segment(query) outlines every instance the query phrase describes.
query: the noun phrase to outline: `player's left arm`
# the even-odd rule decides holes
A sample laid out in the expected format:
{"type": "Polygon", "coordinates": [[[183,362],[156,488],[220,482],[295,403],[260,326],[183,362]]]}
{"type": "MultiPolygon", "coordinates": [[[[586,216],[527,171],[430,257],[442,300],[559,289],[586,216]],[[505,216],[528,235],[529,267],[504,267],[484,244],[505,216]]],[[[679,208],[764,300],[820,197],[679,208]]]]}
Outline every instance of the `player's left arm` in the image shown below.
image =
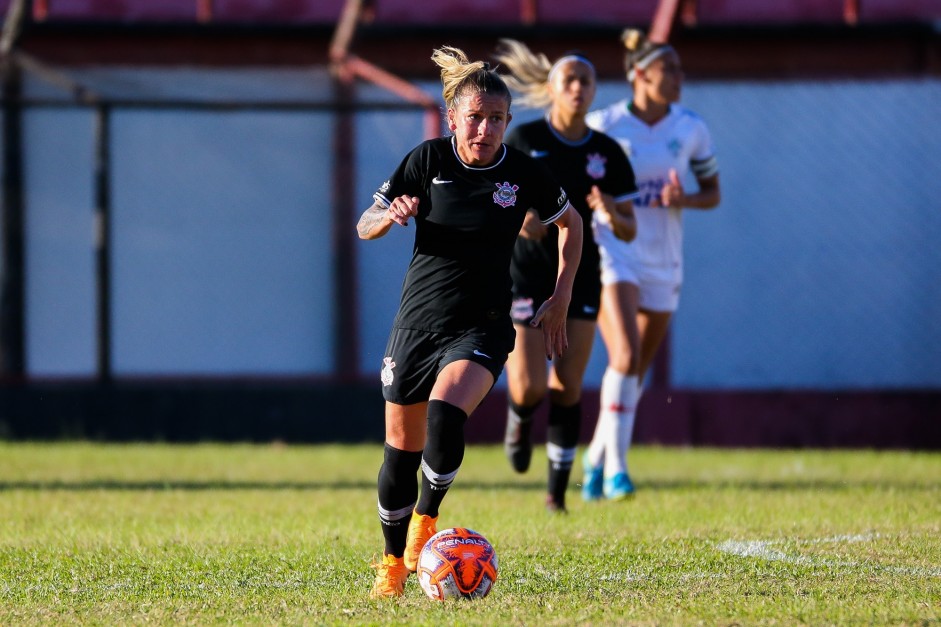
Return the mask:
{"type": "Polygon", "coordinates": [[[678,209],[684,208],[695,209],[712,209],[720,203],[721,197],[718,173],[707,177],[697,178],[699,189],[696,193],[686,193],[675,169],[671,169],[669,173],[669,180],[661,190],[660,206],[678,209]]]}
{"type": "Polygon", "coordinates": [[[689,156],[689,167],[698,184],[698,192],[687,194],[675,169],[670,169],[667,184],[661,189],[660,202],[661,206],[673,208],[711,209],[717,206],[721,199],[719,183],[719,166],[710,132],[704,123],[697,123],[690,134],[691,152],[689,156]]]}
{"type": "Polygon", "coordinates": [[[566,319],[572,295],[574,280],[581,256],[583,233],[582,220],[578,212],[568,203],[567,208],[553,223],[559,228],[558,244],[559,248],[559,265],[555,289],[552,295],[540,306],[531,323],[533,327],[542,327],[544,337],[547,358],[551,359],[562,354],[567,348],[566,319]]]}

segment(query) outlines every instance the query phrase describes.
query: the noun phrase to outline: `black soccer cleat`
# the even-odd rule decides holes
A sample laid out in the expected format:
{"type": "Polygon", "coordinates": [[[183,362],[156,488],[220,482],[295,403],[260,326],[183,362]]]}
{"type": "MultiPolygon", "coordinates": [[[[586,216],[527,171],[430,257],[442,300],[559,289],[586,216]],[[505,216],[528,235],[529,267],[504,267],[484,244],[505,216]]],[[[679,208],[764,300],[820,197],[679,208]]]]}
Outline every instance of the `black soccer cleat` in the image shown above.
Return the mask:
{"type": "Polygon", "coordinates": [[[546,497],[545,506],[547,513],[554,515],[567,515],[568,511],[564,503],[557,501],[550,493],[546,497]]]}
{"type": "Polygon", "coordinates": [[[532,456],[532,444],[530,438],[530,434],[532,423],[532,418],[525,420],[520,419],[513,411],[509,411],[507,421],[504,445],[506,455],[515,471],[519,473],[525,473],[529,468],[532,456]]]}

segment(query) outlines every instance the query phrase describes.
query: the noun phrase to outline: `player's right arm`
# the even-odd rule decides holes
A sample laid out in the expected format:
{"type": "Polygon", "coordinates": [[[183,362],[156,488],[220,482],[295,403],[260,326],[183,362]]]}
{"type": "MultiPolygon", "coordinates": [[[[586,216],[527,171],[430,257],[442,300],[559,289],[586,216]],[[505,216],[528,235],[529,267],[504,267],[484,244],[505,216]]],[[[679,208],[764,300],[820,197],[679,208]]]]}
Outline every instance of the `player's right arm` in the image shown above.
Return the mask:
{"type": "Polygon", "coordinates": [[[357,231],[360,238],[366,240],[376,239],[385,235],[394,223],[407,227],[409,218],[418,214],[418,197],[400,196],[394,199],[387,208],[377,201],[363,213],[357,225],[357,231]]]}
{"type": "Polygon", "coordinates": [[[631,200],[616,201],[613,196],[601,192],[597,185],[593,185],[590,192],[586,198],[588,204],[591,209],[604,215],[604,220],[609,223],[616,237],[625,242],[630,242],[635,238],[637,230],[636,218],[631,200]]]}

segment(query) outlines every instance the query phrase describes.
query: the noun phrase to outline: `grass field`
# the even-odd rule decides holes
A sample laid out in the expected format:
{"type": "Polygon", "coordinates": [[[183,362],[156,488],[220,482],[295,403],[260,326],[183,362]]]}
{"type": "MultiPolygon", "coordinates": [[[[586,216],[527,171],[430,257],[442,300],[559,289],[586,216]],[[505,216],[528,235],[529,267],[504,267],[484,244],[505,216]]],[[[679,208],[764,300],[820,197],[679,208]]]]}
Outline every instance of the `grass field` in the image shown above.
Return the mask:
{"type": "Polygon", "coordinates": [[[381,534],[376,514],[375,476],[382,456],[380,446],[0,444],[0,624],[288,624],[563,625],[582,624],[941,625],[941,453],[842,451],[751,451],[637,448],[630,460],[639,495],[629,503],[583,503],[572,486],[569,516],[549,516],[543,509],[544,451],[538,449],[529,475],[513,475],[499,447],[470,447],[438,526],[467,526],[490,538],[500,558],[500,577],[492,594],[482,601],[441,604],[424,598],[413,576],[402,599],[372,602],[367,597],[373,575],[368,563],[381,551],[381,534]]]}

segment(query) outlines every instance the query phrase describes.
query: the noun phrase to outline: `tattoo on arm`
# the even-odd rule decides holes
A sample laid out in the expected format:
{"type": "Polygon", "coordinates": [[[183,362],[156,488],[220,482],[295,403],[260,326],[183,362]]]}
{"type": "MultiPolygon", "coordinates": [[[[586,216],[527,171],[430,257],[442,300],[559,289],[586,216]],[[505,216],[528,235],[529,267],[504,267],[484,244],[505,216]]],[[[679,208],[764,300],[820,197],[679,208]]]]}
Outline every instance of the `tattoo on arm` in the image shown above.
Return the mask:
{"type": "Polygon", "coordinates": [[[386,210],[378,204],[375,204],[364,212],[357,225],[357,230],[359,235],[364,238],[368,236],[373,230],[383,222],[386,210]]]}

